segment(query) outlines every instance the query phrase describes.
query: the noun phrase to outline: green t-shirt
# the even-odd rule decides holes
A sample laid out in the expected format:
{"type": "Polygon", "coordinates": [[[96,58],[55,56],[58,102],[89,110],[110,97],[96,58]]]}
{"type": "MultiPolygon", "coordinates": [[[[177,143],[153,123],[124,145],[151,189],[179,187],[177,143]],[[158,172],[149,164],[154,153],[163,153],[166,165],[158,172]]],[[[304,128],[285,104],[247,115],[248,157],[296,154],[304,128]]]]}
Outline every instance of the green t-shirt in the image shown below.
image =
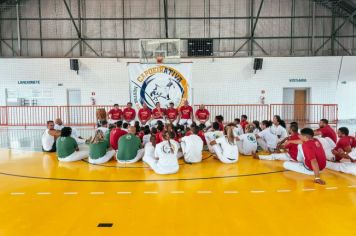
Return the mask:
{"type": "Polygon", "coordinates": [[[95,144],[89,144],[89,157],[92,159],[98,159],[104,156],[106,153],[109,146],[109,142],[106,140],[104,140],[100,142],[95,144]]]}
{"type": "Polygon", "coordinates": [[[111,130],[107,130],[104,135],[104,139],[108,141],[109,143],[110,141],[110,134],[111,130]]]}
{"type": "Polygon", "coordinates": [[[137,153],[137,152],[140,148],[141,142],[141,140],[133,134],[126,134],[119,139],[118,144],[118,151],[116,157],[119,160],[125,161],[134,159],[136,157],[137,153]]]}
{"type": "Polygon", "coordinates": [[[57,156],[60,158],[64,158],[70,155],[75,152],[78,147],[78,145],[75,139],[71,137],[60,137],[56,140],[56,144],[57,156]]]}

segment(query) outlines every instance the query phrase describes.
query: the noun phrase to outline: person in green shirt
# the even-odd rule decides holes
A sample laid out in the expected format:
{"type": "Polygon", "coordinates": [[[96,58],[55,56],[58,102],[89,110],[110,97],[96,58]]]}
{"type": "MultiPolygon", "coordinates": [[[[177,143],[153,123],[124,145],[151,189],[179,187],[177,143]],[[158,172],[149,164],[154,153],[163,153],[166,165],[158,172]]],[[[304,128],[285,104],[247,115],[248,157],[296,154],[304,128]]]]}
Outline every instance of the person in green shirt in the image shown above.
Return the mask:
{"type": "Polygon", "coordinates": [[[100,164],[108,162],[114,155],[115,154],[115,150],[113,150],[110,146],[109,141],[105,139],[104,134],[102,130],[98,129],[95,134],[94,138],[90,141],[89,148],[89,163],[94,164],[100,164]]]}
{"type": "Polygon", "coordinates": [[[61,129],[61,134],[59,138],[57,138],[56,142],[57,156],[59,161],[66,162],[71,162],[80,160],[86,158],[88,155],[88,151],[79,151],[79,148],[77,143],[75,139],[71,137],[72,129],[69,127],[65,127],[61,129]]]}
{"type": "Polygon", "coordinates": [[[118,150],[116,156],[117,161],[121,163],[133,163],[138,161],[143,158],[144,153],[144,149],[142,148],[141,141],[136,135],[136,130],[135,126],[130,126],[128,132],[128,134],[124,135],[119,139],[118,144],[118,150]]]}

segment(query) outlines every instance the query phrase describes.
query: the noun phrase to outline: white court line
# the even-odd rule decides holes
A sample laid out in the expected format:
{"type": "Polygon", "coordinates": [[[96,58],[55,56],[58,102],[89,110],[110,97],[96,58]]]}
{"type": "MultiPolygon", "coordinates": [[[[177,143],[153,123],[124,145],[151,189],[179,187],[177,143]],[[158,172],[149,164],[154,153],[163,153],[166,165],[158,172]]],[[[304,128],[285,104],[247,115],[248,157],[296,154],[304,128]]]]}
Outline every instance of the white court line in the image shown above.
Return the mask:
{"type": "Polygon", "coordinates": [[[287,189],[281,189],[277,190],[277,192],[282,193],[287,192],[291,192],[291,190],[287,189]]]}
{"type": "Polygon", "coordinates": [[[50,195],[53,193],[49,192],[37,192],[37,195],[50,195]]]}
{"type": "Polygon", "coordinates": [[[314,191],[316,189],[302,189],[302,191],[314,191]]]}
{"type": "Polygon", "coordinates": [[[77,192],[65,192],[62,194],[69,195],[75,195],[79,193],[77,192]]]}
{"type": "Polygon", "coordinates": [[[184,191],[172,191],[169,193],[174,194],[184,194],[184,191]]]}
{"type": "Polygon", "coordinates": [[[224,191],[224,194],[237,194],[240,192],[232,190],[227,190],[229,191],[224,191]]]}
{"type": "Polygon", "coordinates": [[[351,185],[349,186],[347,187],[349,188],[356,188],[356,185],[351,185]]]}
{"type": "Polygon", "coordinates": [[[105,193],[103,192],[90,192],[91,195],[103,195],[105,193]]]}
{"type": "Polygon", "coordinates": [[[12,192],[9,194],[14,195],[23,195],[26,193],[22,192],[12,192]]]}
{"type": "Polygon", "coordinates": [[[117,194],[124,195],[131,194],[132,192],[127,191],[125,192],[117,192],[117,194]]]}
{"type": "Polygon", "coordinates": [[[199,194],[210,194],[213,192],[209,190],[200,190],[196,192],[199,194]]]}
{"type": "Polygon", "coordinates": [[[265,193],[265,191],[263,190],[252,190],[249,192],[254,193],[265,193]]]}
{"type": "Polygon", "coordinates": [[[158,194],[158,192],[154,191],[145,191],[144,194],[158,194]]]}
{"type": "Polygon", "coordinates": [[[324,189],[329,190],[334,190],[339,188],[337,187],[327,187],[324,189]]]}

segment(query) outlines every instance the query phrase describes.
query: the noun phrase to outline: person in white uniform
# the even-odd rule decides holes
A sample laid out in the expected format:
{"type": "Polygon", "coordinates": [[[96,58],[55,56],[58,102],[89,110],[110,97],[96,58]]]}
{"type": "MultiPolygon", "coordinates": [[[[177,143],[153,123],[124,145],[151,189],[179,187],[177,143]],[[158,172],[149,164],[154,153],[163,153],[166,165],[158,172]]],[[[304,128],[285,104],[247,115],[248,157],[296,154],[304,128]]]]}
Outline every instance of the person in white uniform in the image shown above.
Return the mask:
{"type": "MultiPolygon", "coordinates": [[[[356,175],[356,161],[354,162],[333,162],[327,161],[326,168],[331,170],[340,172],[353,175],[356,175]]],[[[354,154],[353,154],[356,158],[356,150],[353,150],[354,154]]]]}
{"type": "Polygon", "coordinates": [[[144,161],[152,168],[155,173],[164,175],[165,174],[173,174],[178,172],[179,168],[178,159],[177,160],[178,147],[176,144],[176,142],[172,142],[171,137],[174,137],[174,134],[167,131],[164,131],[163,135],[164,141],[156,145],[155,149],[154,158],[150,158],[146,157],[144,161]]]}
{"type": "Polygon", "coordinates": [[[281,119],[279,115],[275,115],[273,118],[273,123],[270,129],[271,129],[271,132],[278,137],[278,141],[281,141],[288,137],[288,134],[286,129],[285,122],[281,119]]]}
{"type": "Polygon", "coordinates": [[[228,164],[236,163],[238,161],[239,155],[237,143],[233,133],[233,126],[226,126],[224,130],[224,136],[221,137],[215,140],[210,142],[210,143],[213,147],[215,153],[218,159],[222,162],[228,164]]]}
{"type": "Polygon", "coordinates": [[[315,138],[319,140],[320,144],[321,143],[325,153],[327,160],[332,161],[336,158],[332,152],[332,151],[336,146],[336,145],[329,137],[325,137],[325,138],[319,136],[315,136],[315,138]]]}
{"type": "Polygon", "coordinates": [[[223,136],[223,132],[219,130],[219,124],[218,122],[214,122],[212,125],[212,127],[204,134],[207,144],[209,151],[209,152],[214,153],[214,150],[211,144],[210,143],[215,140],[223,136]]]}
{"type": "Polygon", "coordinates": [[[153,134],[151,137],[150,135],[150,140],[144,146],[144,155],[142,159],[143,161],[144,162],[148,163],[146,162],[154,161],[155,159],[155,152],[156,142],[156,138],[153,134]]]}
{"type": "Polygon", "coordinates": [[[274,152],[277,146],[278,141],[278,137],[274,134],[271,131],[271,127],[270,129],[271,123],[271,121],[265,120],[261,122],[261,125],[262,131],[257,134],[256,135],[257,140],[258,144],[263,150],[271,152],[271,153],[274,152]]]}
{"type": "Polygon", "coordinates": [[[41,139],[42,145],[42,150],[45,152],[56,152],[56,140],[60,135],[60,131],[54,129],[54,122],[50,120],[51,121],[47,121],[47,128],[44,132],[41,139]]]}
{"type": "Polygon", "coordinates": [[[202,157],[203,143],[202,139],[198,136],[199,131],[198,127],[194,126],[192,128],[191,126],[192,135],[186,136],[181,139],[181,146],[184,157],[185,162],[190,163],[197,163],[202,161],[202,157]]]}
{"type": "Polygon", "coordinates": [[[255,156],[257,151],[257,141],[255,135],[254,133],[253,135],[254,127],[254,126],[250,124],[247,124],[245,128],[245,133],[238,135],[237,136],[234,131],[234,136],[236,137],[236,138],[238,146],[238,151],[239,149],[240,154],[245,155],[251,155],[255,156]]]}
{"type": "Polygon", "coordinates": [[[240,124],[240,120],[239,118],[235,118],[234,120],[234,124],[235,126],[233,132],[234,130],[234,134],[236,138],[237,137],[244,134],[244,131],[241,125],[240,124]]]}

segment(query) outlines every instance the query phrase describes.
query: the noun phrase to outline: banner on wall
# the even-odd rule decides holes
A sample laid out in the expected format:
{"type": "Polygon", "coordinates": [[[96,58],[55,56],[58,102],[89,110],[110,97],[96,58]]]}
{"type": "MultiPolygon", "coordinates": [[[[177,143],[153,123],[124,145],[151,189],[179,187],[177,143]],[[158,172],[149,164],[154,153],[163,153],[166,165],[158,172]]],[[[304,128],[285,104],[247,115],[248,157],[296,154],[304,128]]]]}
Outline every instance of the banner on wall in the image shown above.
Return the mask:
{"type": "Polygon", "coordinates": [[[161,64],[163,65],[149,64],[131,63],[128,65],[130,81],[130,90],[131,102],[137,106],[141,107],[145,102],[151,110],[154,108],[156,103],[160,102],[162,108],[168,107],[169,103],[173,102],[177,108],[182,105],[185,100],[191,101],[190,96],[191,71],[192,65],[191,63],[177,64],[161,64]]]}

